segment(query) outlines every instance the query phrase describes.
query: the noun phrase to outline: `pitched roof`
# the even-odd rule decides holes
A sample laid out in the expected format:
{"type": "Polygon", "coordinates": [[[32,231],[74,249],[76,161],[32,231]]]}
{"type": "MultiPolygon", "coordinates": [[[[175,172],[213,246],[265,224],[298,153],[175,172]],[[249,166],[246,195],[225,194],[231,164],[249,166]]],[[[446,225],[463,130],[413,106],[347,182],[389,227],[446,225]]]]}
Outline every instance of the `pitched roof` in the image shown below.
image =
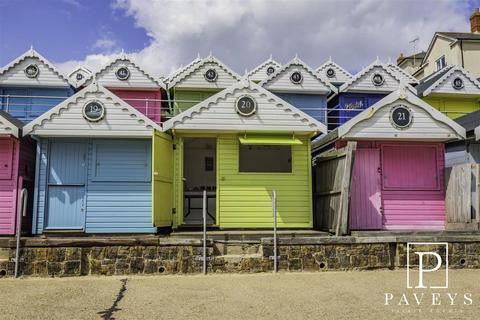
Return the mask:
{"type": "MultiPolygon", "coordinates": [[[[437,89],[455,73],[460,74],[471,82],[472,88],[475,88],[476,94],[480,94],[480,82],[476,79],[466,70],[459,66],[455,66],[451,65],[443,68],[423,79],[420,83],[416,88],[419,96],[428,96],[433,90],[437,89]]],[[[471,93],[469,92],[464,92],[456,90],[455,91],[452,86],[452,93],[471,93]]]]}
{"type": "Polygon", "coordinates": [[[464,127],[467,133],[474,131],[476,128],[480,126],[480,110],[477,111],[473,112],[472,112],[463,116],[454,119],[454,121],[461,125],[463,127],[464,127]]]}
{"type": "Polygon", "coordinates": [[[379,101],[317,141],[313,144],[312,149],[318,149],[339,139],[349,138],[354,139],[406,140],[433,141],[447,141],[455,139],[464,139],[466,133],[463,127],[421,99],[416,96],[415,92],[411,86],[400,86],[397,90],[391,93],[379,101]],[[396,129],[390,120],[392,109],[399,105],[405,106],[411,110],[412,116],[411,126],[407,129],[396,129]]]}
{"type": "Polygon", "coordinates": [[[266,79],[260,82],[259,85],[269,90],[276,91],[300,92],[304,91],[309,92],[313,92],[322,91],[327,93],[336,93],[338,89],[334,86],[327,80],[316,72],[300,59],[296,55],[292,60],[287,63],[281,68],[277,70],[266,79]],[[290,80],[284,85],[277,85],[277,81],[286,75],[289,78],[287,74],[291,68],[296,68],[294,67],[299,67],[308,73],[316,82],[309,87],[307,87],[302,83],[301,85],[293,84],[290,80]],[[317,87],[314,89],[313,87],[317,87]]]}
{"type": "Polygon", "coordinates": [[[454,40],[480,40],[480,34],[473,33],[459,32],[436,32],[436,34],[445,36],[454,40]]]}
{"type": "Polygon", "coordinates": [[[327,80],[334,83],[344,83],[351,79],[354,76],[336,63],[330,58],[330,59],[321,65],[315,70],[318,74],[322,76],[327,80]],[[328,68],[332,68],[335,72],[335,76],[330,78],[329,79],[328,75],[325,73],[328,68]]]}
{"type": "Polygon", "coordinates": [[[272,56],[271,54],[270,57],[250,71],[249,71],[247,75],[251,81],[261,81],[267,78],[268,78],[267,69],[268,67],[273,66],[276,70],[280,68],[281,68],[281,64],[274,60],[272,56]]]}
{"type": "MultiPolygon", "coordinates": [[[[366,76],[374,69],[377,68],[381,69],[384,73],[390,75],[398,83],[394,86],[397,88],[403,82],[402,79],[396,71],[387,65],[383,63],[377,58],[377,59],[369,65],[360,71],[351,79],[345,83],[340,87],[339,92],[345,92],[347,91],[366,76]]],[[[373,91],[378,91],[378,89],[382,89],[384,88],[377,87],[370,83],[367,88],[373,91]]],[[[386,90],[393,93],[394,89],[386,90]]]]}
{"type": "Polygon", "coordinates": [[[238,81],[242,78],[239,75],[210,53],[208,56],[202,59],[198,60],[199,58],[196,59],[183,68],[182,68],[169,77],[168,82],[168,87],[169,89],[179,84],[193,74],[198,70],[205,64],[211,63],[216,65],[233,78],[238,81]]]}
{"type": "Polygon", "coordinates": [[[39,60],[41,62],[62,81],[67,85],[71,85],[71,84],[67,76],[66,76],[61,72],[50,62],[32,47],[30,49],[12,61],[2,68],[0,70],[0,78],[21,63],[27,59],[31,58],[39,60]]]}
{"type": "Polygon", "coordinates": [[[166,78],[164,82],[166,83],[168,87],[171,87],[170,84],[178,76],[186,70],[193,67],[193,66],[202,61],[202,60],[199,54],[197,57],[188,64],[186,66],[182,66],[173,72],[166,78]]]}
{"type": "Polygon", "coordinates": [[[86,78],[90,77],[93,73],[92,71],[84,66],[80,65],[79,65],[71,71],[68,75],[68,77],[70,81],[75,88],[78,88],[86,79],[86,78]],[[77,79],[76,77],[77,73],[83,74],[82,75],[82,79],[78,80],[77,79]]]}
{"type": "Polygon", "coordinates": [[[0,136],[3,135],[13,135],[13,136],[18,138],[20,135],[21,128],[25,125],[20,121],[12,116],[6,112],[0,110],[0,136]]]}
{"type": "Polygon", "coordinates": [[[243,132],[247,131],[264,132],[324,133],[328,132],[326,126],[285,101],[276,96],[247,78],[243,78],[242,80],[216,94],[170,119],[163,124],[164,131],[171,129],[180,130],[200,130],[234,132],[243,132]],[[235,107],[237,99],[244,95],[248,95],[254,98],[257,104],[257,109],[255,113],[248,117],[243,117],[236,112],[235,107]]]}
{"type": "Polygon", "coordinates": [[[420,62],[425,57],[426,53],[425,51],[423,51],[407,56],[403,56],[403,54],[400,55],[397,59],[397,65],[401,64],[404,60],[413,60],[414,58],[419,60],[420,62]]]}
{"type": "Polygon", "coordinates": [[[146,78],[154,85],[165,89],[166,88],[164,83],[156,79],[135,63],[129,58],[127,56],[123,51],[118,57],[108,64],[101,69],[96,72],[79,84],[81,86],[86,86],[92,83],[94,79],[98,81],[102,75],[106,74],[112,67],[120,63],[127,63],[131,65],[141,73],[146,78]]]}
{"type": "Polygon", "coordinates": [[[420,81],[408,73],[406,71],[395,64],[393,63],[387,63],[387,67],[391,69],[393,72],[397,73],[398,77],[400,78],[402,82],[413,84],[418,84],[419,82],[420,81]]]}
{"type": "Polygon", "coordinates": [[[99,84],[94,82],[24,126],[22,135],[51,136],[57,136],[118,137],[151,137],[152,129],[161,130],[161,127],[140,112],[99,84]],[[83,113],[83,107],[90,101],[97,101],[105,106],[104,118],[96,122],[87,121],[83,113]]]}

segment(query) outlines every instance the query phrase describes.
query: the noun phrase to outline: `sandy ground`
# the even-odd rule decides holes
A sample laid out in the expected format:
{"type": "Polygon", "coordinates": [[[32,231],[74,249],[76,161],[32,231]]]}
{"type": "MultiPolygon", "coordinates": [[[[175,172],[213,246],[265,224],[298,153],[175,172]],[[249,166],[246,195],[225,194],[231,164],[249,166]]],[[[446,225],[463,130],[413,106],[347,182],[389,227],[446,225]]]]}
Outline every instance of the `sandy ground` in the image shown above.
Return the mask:
{"type": "Polygon", "coordinates": [[[449,289],[421,290],[406,289],[406,271],[394,271],[344,272],[311,273],[241,274],[174,276],[85,277],[52,279],[37,278],[16,279],[0,279],[1,319],[245,319],[436,319],[480,319],[480,270],[450,270],[449,289]],[[440,306],[432,306],[432,292],[439,294],[440,306]],[[385,293],[393,293],[392,305],[385,306],[385,293]],[[473,305],[465,305],[464,293],[471,293],[473,305]],[[417,299],[424,293],[420,306],[416,305],[413,292],[418,292],[417,299]],[[410,305],[399,305],[403,292],[410,305]],[[457,295],[452,306],[448,294],[457,295]]]}

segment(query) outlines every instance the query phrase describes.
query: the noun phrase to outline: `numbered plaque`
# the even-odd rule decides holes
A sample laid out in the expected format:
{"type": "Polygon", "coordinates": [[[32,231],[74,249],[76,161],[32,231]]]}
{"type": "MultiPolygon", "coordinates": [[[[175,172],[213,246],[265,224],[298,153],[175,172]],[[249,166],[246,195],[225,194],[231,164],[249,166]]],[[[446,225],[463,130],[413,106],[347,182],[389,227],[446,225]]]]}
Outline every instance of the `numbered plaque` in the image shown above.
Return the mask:
{"type": "Polygon", "coordinates": [[[37,65],[35,64],[31,64],[27,66],[24,71],[26,76],[29,78],[34,78],[38,77],[39,73],[39,69],[37,65]]]}
{"type": "Polygon", "coordinates": [[[372,83],[376,86],[382,86],[384,83],[384,78],[381,74],[377,73],[374,73],[372,77],[372,83]]]}
{"type": "Polygon", "coordinates": [[[83,75],[81,73],[77,73],[76,76],[76,80],[79,81],[83,79],[83,75]]]}
{"type": "Polygon", "coordinates": [[[326,71],[326,75],[328,78],[332,78],[335,77],[335,70],[331,68],[328,68],[326,71]]]}
{"type": "Polygon", "coordinates": [[[129,69],[126,67],[122,66],[117,69],[115,73],[117,78],[122,81],[124,81],[128,79],[130,75],[129,69]]]}
{"type": "Polygon", "coordinates": [[[392,108],[390,116],[391,123],[397,128],[402,129],[406,128],[410,126],[412,122],[413,116],[410,110],[407,106],[403,105],[399,105],[392,108]]]}
{"type": "Polygon", "coordinates": [[[105,108],[103,104],[101,102],[97,101],[88,101],[84,106],[83,110],[83,114],[86,119],[91,122],[97,122],[104,118],[105,112],[105,108]]]}
{"type": "Polygon", "coordinates": [[[256,111],[257,107],[257,104],[254,98],[248,95],[244,95],[244,96],[239,97],[236,102],[235,108],[237,113],[240,115],[245,116],[249,116],[253,115],[256,111]]]}
{"type": "Polygon", "coordinates": [[[296,71],[292,73],[290,77],[291,82],[295,84],[299,84],[302,83],[303,79],[303,77],[301,73],[297,71],[296,71]]]}
{"type": "Polygon", "coordinates": [[[452,85],[454,89],[459,90],[463,88],[464,86],[464,82],[460,77],[456,77],[452,82],[452,85]]]}
{"type": "Polygon", "coordinates": [[[218,76],[216,70],[214,69],[209,69],[205,72],[204,76],[206,80],[210,82],[214,82],[216,81],[218,76]]]}
{"type": "Polygon", "coordinates": [[[274,73],[275,72],[275,68],[273,66],[269,66],[266,70],[267,75],[270,75],[274,73]]]}

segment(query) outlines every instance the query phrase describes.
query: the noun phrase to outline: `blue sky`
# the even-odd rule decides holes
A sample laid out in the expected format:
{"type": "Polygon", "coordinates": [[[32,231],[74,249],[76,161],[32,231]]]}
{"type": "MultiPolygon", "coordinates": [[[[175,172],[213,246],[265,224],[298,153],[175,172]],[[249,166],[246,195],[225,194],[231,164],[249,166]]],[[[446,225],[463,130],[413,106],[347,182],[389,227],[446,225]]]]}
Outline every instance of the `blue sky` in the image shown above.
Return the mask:
{"type": "Polygon", "coordinates": [[[239,73],[260,63],[271,54],[282,63],[288,62],[296,53],[314,68],[330,57],[354,73],[378,57],[384,60],[396,58],[400,52],[411,53],[412,49],[409,40],[420,36],[418,48],[425,49],[435,31],[469,31],[468,18],[475,7],[480,7],[480,0],[459,1],[425,0],[384,0],[321,0],[290,0],[182,0],[178,1],[166,0],[0,0],[0,65],[4,65],[28,49],[31,45],[66,73],[78,64],[84,64],[93,69],[99,68],[123,49],[147,70],[156,75],[166,75],[174,69],[191,61],[199,53],[204,56],[211,52],[239,73]]]}

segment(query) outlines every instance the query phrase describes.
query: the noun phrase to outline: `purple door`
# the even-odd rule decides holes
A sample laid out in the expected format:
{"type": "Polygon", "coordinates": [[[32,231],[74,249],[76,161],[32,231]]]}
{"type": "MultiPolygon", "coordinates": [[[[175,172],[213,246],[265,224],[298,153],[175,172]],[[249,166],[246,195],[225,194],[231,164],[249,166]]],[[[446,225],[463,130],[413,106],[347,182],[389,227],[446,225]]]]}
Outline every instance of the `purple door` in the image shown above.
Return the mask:
{"type": "Polygon", "coordinates": [[[381,198],[380,156],[380,149],[356,149],[351,190],[351,201],[349,213],[350,227],[351,230],[377,230],[382,229],[381,198]]]}

